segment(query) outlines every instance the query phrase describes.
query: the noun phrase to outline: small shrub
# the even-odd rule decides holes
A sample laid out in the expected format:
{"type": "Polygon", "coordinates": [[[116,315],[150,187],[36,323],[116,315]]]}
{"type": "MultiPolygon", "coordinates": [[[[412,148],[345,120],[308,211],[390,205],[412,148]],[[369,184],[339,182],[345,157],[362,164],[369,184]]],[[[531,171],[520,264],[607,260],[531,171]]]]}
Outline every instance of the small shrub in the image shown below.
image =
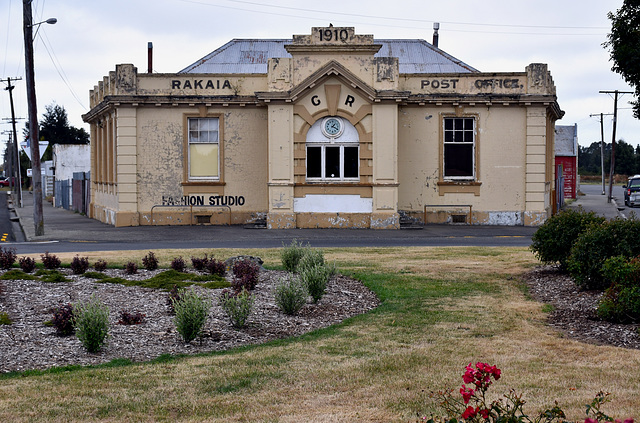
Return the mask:
{"type": "Polygon", "coordinates": [[[86,349],[92,353],[99,351],[106,341],[108,335],[109,323],[108,319],[109,315],[109,308],[93,295],[88,301],[77,303],[74,307],[74,322],[76,330],[76,335],[86,349]]]}
{"type": "Polygon", "coordinates": [[[34,271],[36,267],[36,262],[33,258],[25,256],[24,256],[19,259],[19,264],[22,271],[26,273],[30,273],[34,271]]]}
{"type": "Polygon", "coordinates": [[[255,262],[246,259],[244,260],[239,260],[234,263],[232,270],[234,277],[232,283],[234,290],[238,293],[244,289],[248,291],[255,289],[259,279],[259,274],[260,268],[255,262]]]}
{"type": "Polygon", "coordinates": [[[175,257],[171,262],[170,267],[174,270],[180,272],[185,272],[186,268],[186,264],[184,260],[180,255],[179,257],[175,257]]]}
{"type": "Polygon", "coordinates": [[[281,260],[284,267],[286,271],[291,272],[295,272],[297,268],[298,264],[300,260],[304,255],[308,246],[304,246],[295,239],[294,239],[289,246],[284,246],[280,253],[281,260]]]}
{"type": "Polygon", "coordinates": [[[125,264],[124,269],[125,274],[130,275],[136,274],[138,270],[138,267],[136,263],[132,261],[130,261],[125,264]]]}
{"type": "Polygon", "coordinates": [[[301,310],[306,303],[306,299],[308,295],[305,287],[298,276],[292,276],[281,278],[275,289],[275,302],[282,312],[288,315],[294,315],[301,310]]]}
{"type": "Polygon", "coordinates": [[[175,317],[174,321],[178,332],[186,343],[190,342],[200,334],[206,322],[211,305],[211,303],[209,299],[199,294],[193,289],[187,289],[180,293],[180,300],[174,301],[173,305],[175,312],[175,317]]]}
{"type": "Polygon", "coordinates": [[[300,259],[296,268],[296,272],[300,273],[302,270],[310,268],[316,266],[323,266],[325,263],[323,251],[318,249],[306,248],[303,255],[300,259]]]}
{"type": "Polygon", "coordinates": [[[70,335],[74,333],[74,309],[72,304],[68,304],[57,308],[53,310],[53,317],[51,323],[56,330],[56,334],[60,336],[66,336],[70,335]]]}
{"type": "MultiPolygon", "coordinates": [[[[35,280],[38,279],[34,276],[27,274],[21,270],[16,269],[12,269],[5,272],[5,273],[0,276],[0,280],[35,280]]],[[[37,271],[36,274],[37,276],[37,271]]]]}
{"type": "Polygon", "coordinates": [[[11,248],[4,249],[0,246],[0,269],[7,270],[11,268],[14,264],[17,258],[16,254],[16,250],[11,248]]]}
{"type": "Polygon", "coordinates": [[[606,279],[603,274],[603,264],[609,257],[622,256],[629,258],[640,255],[640,221],[634,218],[626,220],[616,219],[604,222],[598,225],[593,225],[579,235],[571,250],[571,254],[567,262],[567,266],[577,285],[582,289],[595,289],[604,290],[611,285],[611,281],[606,279]]]}
{"type": "Polygon", "coordinates": [[[127,311],[122,310],[120,314],[120,319],[118,320],[118,324],[123,325],[135,325],[143,323],[146,317],[146,315],[139,312],[135,312],[131,313],[127,311]]]}
{"type": "Polygon", "coordinates": [[[640,320],[640,257],[630,259],[620,256],[616,256],[606,260],[603,266],[603,274],[606,279],[611,281],[611,285],[600,300],[598,305],[597,312],[598,316],[607,321],[626,323],[640,320]]]}
{"type": "Polygon", "coordinates": [[[0,326],[5,325],[10,325],[13,323],[8,314],[9,313],[3,312],[1,313],[0,314],[0,326]]]}
{"type": "Polygon", "coordinates": [[[233,327],[238,328],[244,327],[251,312],[254,304],[254,297],[247,290],[243,290],[239,293],[234,292],[224,289],[219,299],[219,304],[227,316],[230,320],[233,327]]]}
{"type": "Polygon", "coordinates": [[[61,262],[59,258],[54,254],[50,254],[46,251],[45,254],[41,256],[41,260],[45,269],[53,270],[59,268],[61,264],[61,262]]]}
{"type": "Polygon", "coordinates": [[[207,254],[205,254],[203,258],[193,257],[192,255],[191,260],[192,265],[195,270],[201,271],[205,270],[209,260],[207,256],[207,254]]]}
{"type": "Polygon", "coordinates": [[[83,274],[88,270],[89,266],[89,261],[88,257],[79,257],[77,254],[72,260],[70,264],[70,267],[75,275],[79,275],[83,274]]]}
{"type": "Polygon", "coordinates": [[[107,268],[107,262],[101,259],[99,259],[99,260],[95,262],[93,268],[94,266],[95,271],[100,272],[104,272],[107,268]]]}
{"type": "Polygon", "coordinates": [[[214,259],[216,258],[212,258],[207,262],[206,267],[207,272],[213,275],[217,275],[223,277],[225,276],[226,272],[226,267],[224,262],[219,260],[214,259]]]}
{"type": "Polygon", "coordinates": [[[42,271],[37,271],[35,274],[39,276],[42,282],[51,283],[56,283],[69,282],[70,280],[65,277],[65,275],[56,270],[46,270],[42,271]]]}
{"type": "Polygon", "coordinates": [[[305,267],[300,271],[299,276],[301,280],[306,288],[314,303],[318,302],[326,292],[326,287],[328,282],[335,273],[335,267],[323,264],[316,264],[310,267],[305,267]]]}
{"type": "Polygon", "coordinates": [[[154,253],[150,251],[147,255],[142,258],[143,267],[147,270],[151,271],[156,270],[157,270],[158,266],[158,260],[154,253]]]}
{"type": "Polygon", "coordinates": [[[169,308],[170,314],[175,314],[174,304],[181,299],[181,295],[184,290],[179,288],[178,285],[174,284],[171,290],[169,291],[166,302],[169,308]]]}
{"type": "Polygon", "coordinates": [[[566,268],[572,247],[579,235],[591,226],[601,224],[605,221],[604,217],[597,216],[594,212],[587,212],[581,209],[578,210],[566,209],[546,220],[536,231],[532,237],[532,243],[530,248],[541,262],[549,264],[559,263],[562,268],[566,268]]]}

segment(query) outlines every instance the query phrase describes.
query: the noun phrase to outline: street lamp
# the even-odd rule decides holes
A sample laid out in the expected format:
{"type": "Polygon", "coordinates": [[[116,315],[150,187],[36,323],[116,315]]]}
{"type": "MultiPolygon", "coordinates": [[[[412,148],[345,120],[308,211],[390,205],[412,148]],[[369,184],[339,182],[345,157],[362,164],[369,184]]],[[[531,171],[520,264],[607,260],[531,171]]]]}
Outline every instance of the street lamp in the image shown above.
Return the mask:
{"type": "Polygon", "coordinates": [[[26,81],[29,123],[29,133],[32,162],[34,209],[34,215],[35,235],[38,236],[44,235],[44,227],[42,203],[42,182],[40,160],[38,127],[36,97],[35,86],[35,79],[33,51],[33,33],[32,28],[35,26],[39,27],[42,23],[55,24],[58,19],[52,18],[33,24],[31,4],[33,0],[23,0],[23,28],[24,32],[26,81]]]}

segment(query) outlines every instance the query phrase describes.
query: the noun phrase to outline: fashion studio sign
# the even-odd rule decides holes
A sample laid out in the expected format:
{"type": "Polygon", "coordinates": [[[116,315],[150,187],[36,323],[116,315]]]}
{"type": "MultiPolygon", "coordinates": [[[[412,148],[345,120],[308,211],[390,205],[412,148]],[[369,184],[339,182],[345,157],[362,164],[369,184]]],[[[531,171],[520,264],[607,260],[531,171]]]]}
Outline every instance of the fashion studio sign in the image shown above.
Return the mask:
{"type": "Polygon", "coordinates": [[[243,206],[245,203],[245,196],[221,195],[213,194],[209,195],[205,194],[200,195],[170,196],[163,195],[161,201],[161,206],[239,206],[243,206]]]}

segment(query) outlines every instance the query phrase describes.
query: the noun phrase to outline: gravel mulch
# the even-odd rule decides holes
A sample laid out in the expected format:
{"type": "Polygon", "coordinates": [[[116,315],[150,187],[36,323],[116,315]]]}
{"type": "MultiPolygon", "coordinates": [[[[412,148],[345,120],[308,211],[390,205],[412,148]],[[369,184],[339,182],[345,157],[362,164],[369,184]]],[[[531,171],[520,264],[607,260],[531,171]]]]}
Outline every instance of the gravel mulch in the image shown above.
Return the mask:
{"type": "MultiPolygon", "coordinates": [[[[167,305],[168,292],[138,287],[127,287],[119,284],[99,283],[85,277],[73,275],[67,270],[61,270],[73,282],[53,283],[20,280],[0,281],[0,313],[7,312],[14,324],[0,326],[0,372],[22,371],[32,369],[46,369],[56,366],[101,364],[121,357],[135,361],[148,361],[164,354],[189,354],[223,350],[245,345],[263,343],[267,341],[299,335],[340,322],[347,318],[366,312],[380,305],[377,297],[360,282],[340,275],[335,276],[328,284],[327,293],[317,304],[307,303],[297,316],[284,315],[275,304],[274,288],[285,272],[265,270],[260,272],[260,280],[254,292],[255,304],[247,326],[239,330],[233,328],[218,304],[217,298],[223,290],[196,288],[211,298],[213,306],[201,338],[186,344],[177,332],[167,305]],[[44,322],[51,320],[53,309],[62,305],[88,299],[95,294],[110,310],[109,338],[104,348],[96,354],[88,353],[75,336],[58,337],[54,328],[45,326],[44,322]],[[137,325],[118,325],[121,311],[146,314],[144,323],[137,325]]],[[[135,275],[125,275],[122,270],[106,270],[107,275],[131,279],[146,279],[158,273],[141,270],[135,275]]]]}
{"type": "Polygon", "coordinates": [[[600,291],[580,291],[570,276],[562,272],[555,266],[539,266],[524,276],[524,281],[529,288],[531,295],[539,301],[553,305],[553,311],[549,314],[548,321],[549,325],[566,333],[568,337],[585,342],[602,345],[610,345],[627,348],[640,349],[640,324],[618,324],[605,321],[598,318],[596,312],[598,302],[602,295],[600,291]]]}

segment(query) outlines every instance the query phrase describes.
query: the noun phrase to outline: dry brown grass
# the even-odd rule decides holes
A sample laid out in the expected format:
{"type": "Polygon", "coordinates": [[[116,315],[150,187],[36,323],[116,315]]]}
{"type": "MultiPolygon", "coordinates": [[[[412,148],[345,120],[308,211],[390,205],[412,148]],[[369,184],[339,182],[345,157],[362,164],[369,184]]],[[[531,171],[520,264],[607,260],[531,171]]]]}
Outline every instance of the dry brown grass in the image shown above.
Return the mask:
{"type": "MultiPolygon", "coordinates": [[[[377,311],[354,319],[342,326],[298,339],[214,355],[183,358],[162,362],[24,376],[0,380],[0,421],[125,421],[370,422],[414,422],[416,415],[435,412],[427,391],[459,386],[465,364],[481,360],[495,364],[503,370],[503,377],[490,392],[497,396],[513,388],[524,394],[531,415],[553,405],[555,399],[567,411],[569,419],[584,419],[584,407],[601,388],[613,393],[613,402],[604,409],[616,418],[640,417],[640,372],[640,351],[584,344],[566,338],[546,326],[540,304],[528,299],[516,277],[537,263],[531,253],[523,248],[362,248],[354,249],[325,249],[325,257],[346,271],[359,274],[385,301],[377,311]]],[[[279,265],[279,250],[214,250],[216,259],[241,254],[260,255],[268,265],[279,265]]],[[[122,263],[146,255],[145,251],[82,253],[92,261],[101,257],[111,263],[122,263]]],[[[213,250],[154,250],[164,266],[179,254],[187,259],[213,250]]],[[[59,254],[63,261],[70,261],[76,254],[59,254]]]]}

